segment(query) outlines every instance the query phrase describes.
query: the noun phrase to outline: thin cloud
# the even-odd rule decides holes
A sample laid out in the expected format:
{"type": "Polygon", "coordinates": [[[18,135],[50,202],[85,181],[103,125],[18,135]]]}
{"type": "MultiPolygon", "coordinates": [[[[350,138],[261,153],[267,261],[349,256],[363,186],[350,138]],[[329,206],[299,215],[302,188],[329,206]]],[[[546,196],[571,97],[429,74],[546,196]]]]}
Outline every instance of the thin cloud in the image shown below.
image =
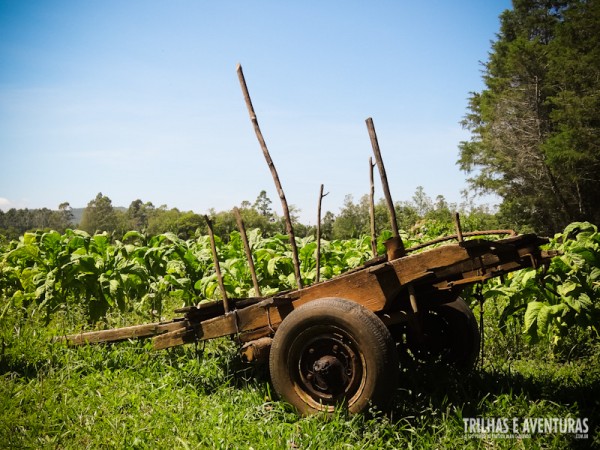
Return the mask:
{"type": "Polygon", "coordinates": [[[0,197],[0,210],[10,209],[13,206],[11,201],[9,199],[2,197],[0,197]]]}

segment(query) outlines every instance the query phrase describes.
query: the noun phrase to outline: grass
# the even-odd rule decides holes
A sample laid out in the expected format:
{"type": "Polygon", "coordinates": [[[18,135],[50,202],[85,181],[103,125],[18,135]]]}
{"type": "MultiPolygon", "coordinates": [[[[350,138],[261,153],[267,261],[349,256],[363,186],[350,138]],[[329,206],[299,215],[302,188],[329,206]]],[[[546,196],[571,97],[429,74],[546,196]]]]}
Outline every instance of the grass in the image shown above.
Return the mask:
{"type": "MultiPolygon", "coordinates": [[[[486,310],[486,363],[471,375],[443,374],[434,368],[402,373],[401,387],[396,393],[395,406],[390,415],[369,414],[350,416],[339,410],[332,416],[299,417],[289,405],[274,398],[264,369],[243,365],[237,356],[235,343],[228,339],[216,339],[200,349],[190,345],[153,353],[146,342],[126,342],[112,345],[69,348],[51,339],[70,323],[77,323],[77,317],[57,317],[48,325],[18,309],[4,316],[0,325],[0,448],[131,448],[135,449],[158,448],[334,449],[355,448],[578,448],[599,447],[600,346],[589,339],[581,344],[588,349],[570,353],[570,358],[551,356],[547,346],[528,347],[516,333],[501,334],[494,328],[495,310],[486,310]],[[465,436],[463,417],[519,418],[558,417],[589,418],[591,430],[586,441],[567,434],[535,434],[529,439],[469,438],[465,436]]],[[[112,318],[114,324],[122,325],[123,318],[112,318]]]]}

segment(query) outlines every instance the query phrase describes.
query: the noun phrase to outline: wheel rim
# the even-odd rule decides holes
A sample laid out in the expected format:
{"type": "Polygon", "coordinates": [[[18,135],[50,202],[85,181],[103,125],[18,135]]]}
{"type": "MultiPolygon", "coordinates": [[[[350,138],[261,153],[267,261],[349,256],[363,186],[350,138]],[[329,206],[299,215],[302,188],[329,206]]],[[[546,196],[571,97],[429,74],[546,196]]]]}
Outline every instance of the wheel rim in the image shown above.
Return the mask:
{"type": "Polygon", "coordinates": [[[423,321],[423,326],[424,330],[421,340],[409,334],[408,337],[408,344],[413,354],[413,357],[422,362],[432,363],[439,362],[446,362],[450,359],[453,352],[451,344],[452,335],[448,321],[435,312],[429,310],[423,321]]]}
{"type": "Polygon", "coordinates": [[[408,324],[404,324],[395,331],[396,339],[400,356],[405,364],[429,365],[433,364],[450,365],[461,370],[467,370],[472,369],[477,357],[479,349],[479,332],[473,314],[461,298],[457,298],[455,301],[441,305],[435,309],[420,311],[421,331],[417,331],[408,324]]]}
{"type": "Polygon", "coordinates": [[[328,327],[313,327],[306,330],[295,339],[290,349],[290,363],[296,362],[294,366],[290,367],[296,391],[301,398],[315,409],[329,411],[333,410],[336,404],[344,402],[349,406],[360,396],[364,383],[364,358],[351,336],[343,330],[330,326],[328,327]]]}

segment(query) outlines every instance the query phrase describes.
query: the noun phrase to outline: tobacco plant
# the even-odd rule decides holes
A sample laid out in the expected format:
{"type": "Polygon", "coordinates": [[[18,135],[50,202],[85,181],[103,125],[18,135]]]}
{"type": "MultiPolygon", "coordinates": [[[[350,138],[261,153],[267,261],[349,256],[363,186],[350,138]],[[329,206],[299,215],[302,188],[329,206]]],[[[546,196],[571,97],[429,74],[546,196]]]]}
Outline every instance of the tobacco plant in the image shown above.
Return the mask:
{"type": "Polygon", "coordinates": [[[498,282],[484,293],[486,299],[494,299],[504,298],[507,302],[500,319],[501,327],[506,326],[507,320],[522,320],[523,331],[533,343],[544,337],[549,338],[556,344],[575,327],[591,331],[596,338],[600,336],[600,233],[595,225],[585,222],[569,224],[563,232],[554,236],[547,245],[547,249],[556,251],[560,254],[553,258],[547,267],[536,269],[526,269],[512,273],[504,283],[498,282]]]}

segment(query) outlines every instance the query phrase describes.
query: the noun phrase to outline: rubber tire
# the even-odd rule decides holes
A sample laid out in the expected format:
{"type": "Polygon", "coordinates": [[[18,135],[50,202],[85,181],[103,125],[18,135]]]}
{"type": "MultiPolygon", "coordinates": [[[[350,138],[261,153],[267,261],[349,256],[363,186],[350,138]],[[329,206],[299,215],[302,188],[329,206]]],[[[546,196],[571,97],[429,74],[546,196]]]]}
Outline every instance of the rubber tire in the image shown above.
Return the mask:
{"type": "Polygon", "coordinates": [[[269,365],[272,384],[278,395],[297,409],[301,414],[308,415],[324,411],[328,413],[333,412],[336,406],[343,404],[350,413],[362,413],[372,406],[384,411],[390,407],[399,376],[399,368],[395,344],[388,329],[374,313],[355,302],[338,298],[325,298],[306,303],[290,313],[284,320],[276,331],[270,352],[269,365]],[[330,339],[337,339],[357,358],[349,358],[357,363],[352,372],[354,381],[342,392],[328,399],[326,394],[316,393],[314,387],[302,373],[301,365],[310,357],[309,352],[315,352],[314,348],[322,344],[326,347],[330,343],[330,339]]]}
{"type": "Polygon", "coordinates": [[[407,333],[407,340],[406,345],[416,359],[421,358],[429,362],[436,358],[442,362],[462,371],[467,371],[473,368],[478,358],[480,347],[480,334],[476,318],[471,310],[461,297],[457,297],[454,301],[447,303],[429,307],[421,318],[423,332],[434,343],[428,348],[419,348],[416,339],[409,329],[407,333]]]}

